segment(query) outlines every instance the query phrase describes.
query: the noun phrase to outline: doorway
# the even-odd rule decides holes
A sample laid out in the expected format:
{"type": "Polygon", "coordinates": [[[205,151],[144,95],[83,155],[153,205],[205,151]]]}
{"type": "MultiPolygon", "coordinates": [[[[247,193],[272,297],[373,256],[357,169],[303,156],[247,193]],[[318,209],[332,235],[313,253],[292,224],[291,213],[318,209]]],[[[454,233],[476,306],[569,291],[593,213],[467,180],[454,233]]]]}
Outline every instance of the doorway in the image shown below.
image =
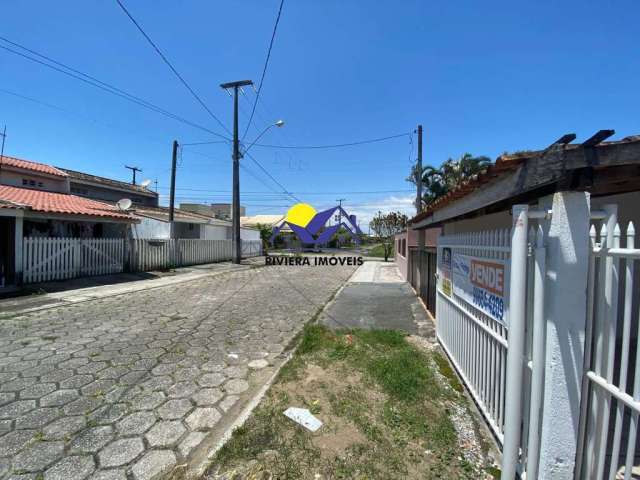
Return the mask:
{"type": "Polygon", "coordinates": [[[4,288],[15,284],[15,218],[9,217],[0,217],[0,290],[4,288]]]}

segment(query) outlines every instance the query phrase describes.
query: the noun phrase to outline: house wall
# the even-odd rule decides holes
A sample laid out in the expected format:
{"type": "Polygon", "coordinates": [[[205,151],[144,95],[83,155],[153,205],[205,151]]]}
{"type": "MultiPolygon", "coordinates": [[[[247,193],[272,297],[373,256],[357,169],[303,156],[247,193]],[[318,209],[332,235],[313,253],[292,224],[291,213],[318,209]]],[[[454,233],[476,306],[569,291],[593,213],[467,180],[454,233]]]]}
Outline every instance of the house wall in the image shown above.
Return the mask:
{"type": "Polygon", "coordinates": [[[75,181],[70,181],[70,190],[72,194],[101,201],[105,201],[114,203],[123,198],[130,198],[135,204],[150,206],[157,206],[157,198],[140,195],[130,192],[113,188],[97,186],[75,181]]]}
{"type": "Polygon", "coordinates": [[[473,232],[506,228],[511,228],[511,215],[509,211],[504,211],[482,216],[480,217],[448,222],[443,225],[443,235],[447,235],[456,233],[473,232]]]}
{"type": "MultiPolygon", "coordinates": [[[[402,276],[406,280],[408,280],[408,253],[410,247],[416,247],[418,244],[418,231],[413,229],[408,229],[406,231],[396,235],[394,241],[394,260],[398,267],[402,276]],[[406,251],[405,255],[401,255],[401,243],[399,243],[402,239],[406,239],[406,251]]],[[[430,228],[425,230],[425,247],[435,247],[437,244],[437,239],[442,229],[438,228],[430,228]]]]}
{"type": "Polygon", "coordinates": [[[258,230],[245,228],[241,228],[240,232],[241,240],[248,240],[246,241],[255,240],[260,240],[260,231],[258,230]]]}
{"type": "Polygon", "coordinates": [[[0,175],[0,184],[23,188],[29,188],[38,190],[62,193],[69,193],[69,184],[67,178],[34,174],[27,170],[15,170],[3,166],[0,175]]]}
{"type": "Polygon", "coordinates": [[[174,225],[174,238],[181,239],[200,239],[201,224],[176,222],[174,225]]]}
{"type": "Polygon", "coordinates": [[[75,238],[124,238],[127,230],[127,224],[125,223],[102,221],[85,221],[63,220],[52,218],[26,217],[24,220],[23,233],[25,237],[39,237],[62,238],[74,237],[75,238]]]}
{"type": "Polygon", "coordinates": [[[226,240],[231,239],[231,227],[220,225],[201,225],[201,233],[200,238],[210,240],[226,240]]]}
{"type": "Polygon", "coordinates": [[[137,239],[170,239],[170,223],[150,218],[139,217],[141,221],[140,223],[131,225],[131,230],[132,238],[137,239]]]}

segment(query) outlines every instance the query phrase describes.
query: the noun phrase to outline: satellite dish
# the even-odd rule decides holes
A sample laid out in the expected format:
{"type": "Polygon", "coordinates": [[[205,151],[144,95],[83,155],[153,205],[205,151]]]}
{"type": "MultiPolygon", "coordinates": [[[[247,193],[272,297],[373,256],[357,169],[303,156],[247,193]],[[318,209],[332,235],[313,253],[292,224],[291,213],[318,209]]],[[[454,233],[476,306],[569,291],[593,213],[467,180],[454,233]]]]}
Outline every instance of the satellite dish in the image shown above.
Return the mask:
{"type": "Polygon", "coordinates": [[[147,188],[151,183],[152,181],[149,179],[147,179],[140,183],[140,185],[144,188],[147,188]]]}
{"type": "Polygon", "coordinates": [[[120,210],[125,211],[129,209],[132,205],[132,201],[128,198],[124,198],[119,200],[116,204],[116,205],[120,210]]]}

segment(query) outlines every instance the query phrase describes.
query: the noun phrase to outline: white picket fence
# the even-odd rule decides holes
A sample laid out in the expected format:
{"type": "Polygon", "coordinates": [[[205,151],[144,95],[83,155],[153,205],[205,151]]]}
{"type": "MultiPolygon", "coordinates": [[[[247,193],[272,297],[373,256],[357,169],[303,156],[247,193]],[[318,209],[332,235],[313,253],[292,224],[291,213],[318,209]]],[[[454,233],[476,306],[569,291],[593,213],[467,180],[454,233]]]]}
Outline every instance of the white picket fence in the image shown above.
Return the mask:
{"type": "MultiPolygon", "coordinates": [[[[194,239],[158,240],[138,239],[132,241],[130,263],[131,271],[144,271],[209,263],[213,263],[232,260],[233,245],[231,240],[210,240],[194,239]]],[[[242,240],[242,257],[249,257],[262,255],[262,248],[261,241],[248,241],[242,240]]]]}
{"type": "MultiPolygon", "coordinates": [[[[147,271],[232,260],[232,240],[214,240],[184,239],[170,240],[138,239],[128,242],[124,239],[37,238],[25,237],[23,247],[23,283],[33,283],[74,278],[78,277],[119,273],[127,268],[131,271],[147,271]]],[[[262,255],[261,241],[242,241],[242,255],[244,258],[262,255]]]]}
{"type": "Polygon", "coordinates": [[[124,239],[116,239],[44,238],[32,237],[25,237],[23,245],[23,283],[34,283],[55,280],[61,280],[84,276],[110,274],[122,272],[124,267],[124,258],[125,248],[124,239]]]}

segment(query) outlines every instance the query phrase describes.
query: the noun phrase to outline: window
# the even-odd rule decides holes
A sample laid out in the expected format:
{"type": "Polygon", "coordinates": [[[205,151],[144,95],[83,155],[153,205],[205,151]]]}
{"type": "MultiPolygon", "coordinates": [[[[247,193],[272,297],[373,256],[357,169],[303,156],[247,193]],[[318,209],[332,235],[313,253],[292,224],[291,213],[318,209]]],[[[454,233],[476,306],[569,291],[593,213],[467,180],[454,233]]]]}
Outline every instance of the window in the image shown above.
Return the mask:
{"type": "Polygon", "coordinates": [[[401,248],[403,258],[404,257],[406,257],[406,240],[404,237],[401,241],[402,244],[401,248]]]}

